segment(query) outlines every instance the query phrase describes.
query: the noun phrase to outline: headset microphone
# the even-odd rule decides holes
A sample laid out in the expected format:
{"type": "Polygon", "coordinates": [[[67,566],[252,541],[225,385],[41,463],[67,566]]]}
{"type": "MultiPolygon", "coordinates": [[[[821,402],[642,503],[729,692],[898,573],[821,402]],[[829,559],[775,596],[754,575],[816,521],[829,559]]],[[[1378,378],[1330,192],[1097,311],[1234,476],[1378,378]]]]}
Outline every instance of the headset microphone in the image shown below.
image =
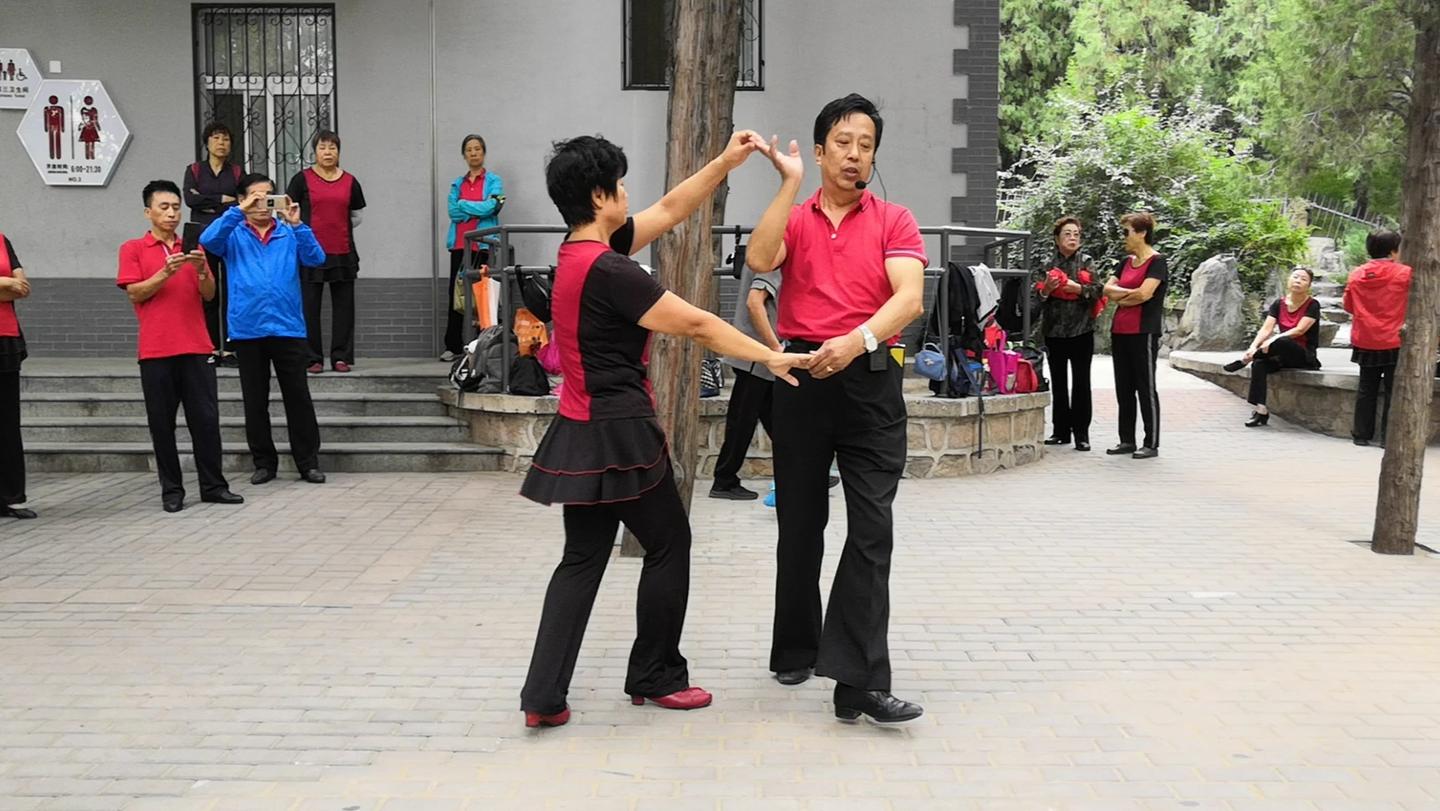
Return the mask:
{"type": "Polygon", "coordinates": [[[857,180],[855,183],[855,188],[858,190],[863,190],[867,188],[869,184],[863,180],[857,180]]]}
{"type": "MultiPolygon", "coordinates": [[[[857,180],[854,187],[858,190],[864,190],[869,187],[870,182],[863,180],[857,180]]],[[[878,163],[872,163],[872,176],[875,176],[878,172],[878,163]]]]}

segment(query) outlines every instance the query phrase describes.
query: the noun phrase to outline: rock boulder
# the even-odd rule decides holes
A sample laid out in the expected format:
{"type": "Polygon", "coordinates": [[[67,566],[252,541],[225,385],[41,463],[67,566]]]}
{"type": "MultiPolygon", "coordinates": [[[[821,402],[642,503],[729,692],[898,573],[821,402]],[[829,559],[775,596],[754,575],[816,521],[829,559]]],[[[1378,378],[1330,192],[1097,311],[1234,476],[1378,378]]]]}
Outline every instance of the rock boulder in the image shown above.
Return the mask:
{"type": "Polygon", "coordinates": [[[1245,298],[1239,278],[1237,261],[1232,255],[1220,255],[1205,261],[1191,275],[1191,293],[1174,336],[1173,349],[1193,351],[1225,351],[1241,349],[1248,345],[1249,336],[1245,316],[1245,298]]]}

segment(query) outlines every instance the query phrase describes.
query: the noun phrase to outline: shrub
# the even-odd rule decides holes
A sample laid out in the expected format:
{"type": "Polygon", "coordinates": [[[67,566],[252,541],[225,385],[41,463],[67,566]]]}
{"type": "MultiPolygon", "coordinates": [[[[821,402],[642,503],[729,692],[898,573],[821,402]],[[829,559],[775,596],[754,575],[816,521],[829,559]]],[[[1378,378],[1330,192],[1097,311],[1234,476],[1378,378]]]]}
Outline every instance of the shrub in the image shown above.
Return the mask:
{"type": "Polygon", "coordinates": [[[1217,127],[1225,110],[1194,98],[1163,115],[1152,100],[1124,101],[1123,89],[1094,103],[1060,99],[1060,122],[1047,138],[1024,148],[1021,161],[1000,176],[1004,187],[1000,212],[1006,225],[1035,233],[1038,253],[1048,254],[1052,222],[1066,213],[1081,217],[1086,225],[1086,250],[1113,273],[1124,254],[1118,219],[1127,211],[1148,210],[1157,218],[1156,247],[1169,258],[1171,273],[1170,294],[1177,298],[1188,296],[1190,273],[1209,257],[1224,253],[1236,255],[1246,292],[1262,292],[1270,270],[1292,266],[1304,255],[1307,234],[1284,216],[1279,203],[1261,202],[1260,164],[1248,153],[1248,147],[1217,127]]]}

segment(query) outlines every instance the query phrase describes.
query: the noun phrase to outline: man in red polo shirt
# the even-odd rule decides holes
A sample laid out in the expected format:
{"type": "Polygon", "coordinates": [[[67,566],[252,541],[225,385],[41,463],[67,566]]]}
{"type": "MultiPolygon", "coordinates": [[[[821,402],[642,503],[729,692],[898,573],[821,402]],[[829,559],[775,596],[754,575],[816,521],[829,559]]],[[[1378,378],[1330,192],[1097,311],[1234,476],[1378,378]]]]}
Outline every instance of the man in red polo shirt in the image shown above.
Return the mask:
{"type": "Polygon", "coordinates": [[[922,707],[893,697],[888,649],[889,573],[893,541],[892,505],[906,461],[906,413],[901,386],[903,367],[888,352],[901,330],[923,312],[924,243],[911,212],[866,192],[884,125],[874,104],[853,93],[824,106],[814,127],[814,160],[820,169],[821,187],[812,197],[795,205],[805,166],[795,141],[786,156],[772,140],[767,153],[781,175],[781,188],[754,230],[747,254],[748,267],[761,274],[781,267],[786,284],[779,299],[778,332],[790,351],[815,353],[809,372],[796,371],[800,386],[775,386],[772,418],[778,522],[776,605],[770,666],[782,684],[800,684],[813,673],[835,679],[835,713],[846,722],[865,714],[878,723],[901,723],[921,716],[922,707]],[[846,501],[848,533],[823,620],[818,580],[828,519],[828,472],[832,459],[838,463],[846,501]]]}
{"type": "Polygon", "coordinates": [[[214,298],[217,286],[200,249],[185,253],[176,233],[182,205],[180,189],[171,181],[157,180],[145,185],[142,195],[151,229],[142,237],[125,242],[120,248],[117,282],[133,303],[139,324],[138,351],[142,387],[162,491],[162,506],[167,513],[184,509],[184,486],[175,436],[177,408],[183,403],[198,472],[202,502],[241,504],[244,498],[231,492],[222,473],[216,376],[208,361],[214,348],[209,337],[201,301],[214,298]]]}

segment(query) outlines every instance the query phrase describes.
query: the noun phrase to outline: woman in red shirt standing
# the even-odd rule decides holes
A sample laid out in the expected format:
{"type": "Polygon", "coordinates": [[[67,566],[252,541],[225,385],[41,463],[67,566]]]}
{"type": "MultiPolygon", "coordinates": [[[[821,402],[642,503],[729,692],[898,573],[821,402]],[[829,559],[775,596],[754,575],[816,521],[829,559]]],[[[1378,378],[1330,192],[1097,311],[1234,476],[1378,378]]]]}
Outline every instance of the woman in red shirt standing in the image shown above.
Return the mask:
{"type": "Polygon", "coordinates": [[[1380,424],[1380,441],[1383,446],[1393,383],[1413,270],[1398,261],[1402,238],[1399,233],[1389,230],[1377,230],[1367,236],[1367,251],[1372,260],[1352,271],[1348,279],[1342,302],[1344,309],[1352,315],[1351,337],[1352,359],[1361,369],[1352,432],[1354,445],[1368,445],[1375,436],[1377,403],[1383,388],[1384,403],[1380,424]]]}
{"type": "Polygon", "coordinates": [[[22,438],[20,428],[19,375],[21,364],[27,356],[25,340],[17,319],[13,302],[30,296],[30,285],[8,238],[0,235],[0,316],[0,517],[32,519],[37,516],[33,510],[12,506],[26,501],[25,487],[26,483],[22,438]]]}
{"type": "Polygon", "coordinates": [[[1275,301],[1267,311],[1265,320],[1242,359],[1226,364],[1224,368],[1229,372],[1236,372],[1245,365],[1253,362],[1248,402],[1255,406],[1251,418],[1244,424],[1248,427],[1260,427],[1268,424],[1267,389],[1268,375],[1286,368],[1317,369],[1321,367],[1317,355],[1320,333],[1320,305],[1310,294],[1314,273],[1306,267],[1297,267],[1290,275],[1286,295],[1275,301]]]}
{"type": "Polygon", "coordinates": [[[324,266],[302,268],[302,287],[310,353],[309,373],[318,374],[324,371],[324,351],[321,324],[321,302],[325,285],[330,285],[332,305],[332,337],[330,359],[334,372],[349,372],[354,362],[355,279],[358,274],[358,255],[354,239],[354,228],[360,221],[359,211],[367,206],[359,181],[339,166],[341,142],[335,131],[322,130],[314,138],[315,164],[292,178],[285,191],[291,200],[300,204],[302,221],[309,225],[326,254],[324,266]]]}
{"type": "Polygon", "coordinates": [[[1130,455],[1138,460],[1157,456],[1160,433],[1160,408],[1156,386],[1155,373],[1163,322],[1163,305],[1168,279],[1167,259],[1152,248],[1155,221],[1149,213],[1125,214],[1120,221],[1128,255],[1119,272],[1105,284],[1105,296],[1118,306],[1112,324],[1112,354],[1118,409],[1119,444],[1105,451],[1111,455],[1130,455]],[[1137,448],[1135,432],[1137,406],[1144,428],[1144,444],[1137,448]]]}

